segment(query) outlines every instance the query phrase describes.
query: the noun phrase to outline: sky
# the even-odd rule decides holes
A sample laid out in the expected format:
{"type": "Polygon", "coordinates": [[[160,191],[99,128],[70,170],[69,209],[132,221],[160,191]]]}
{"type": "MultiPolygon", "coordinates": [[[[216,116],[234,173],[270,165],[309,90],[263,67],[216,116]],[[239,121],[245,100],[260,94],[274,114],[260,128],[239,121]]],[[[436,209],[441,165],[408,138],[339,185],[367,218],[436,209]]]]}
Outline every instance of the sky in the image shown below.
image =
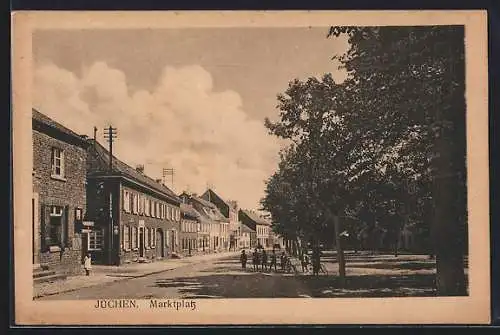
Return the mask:
{"type": "Polygon", "coordinates": [[[264,125],[265,116],[277,121],[279,115],[276,96],[286,90],[290,81],[331,73],[336,81],[342,81],[346,76],[330,58],[346,51],[349,45],[344,38],[326,39],[327,28],[214,28],[110,30],[50,30],[36,31],[33,35],[33,105],[43,113],[78,133],[93,136],[93,126],[98,127],[97,140],[104,144],[103,129],[110,125],[117,128],[118,137],[113,147],[114,155],[131,166],[144,165],[146,174],[153,178],[162,178],[162,168],[174,168],[173,186],[168,177],[166,184],[179,194],[184,191],[202,194],[209,185],[224,199],[238,201],[240,207],[258,210],[260,199],[264,196],[265,182],[277,168],[282,141],[268,133],[264,125]]]}

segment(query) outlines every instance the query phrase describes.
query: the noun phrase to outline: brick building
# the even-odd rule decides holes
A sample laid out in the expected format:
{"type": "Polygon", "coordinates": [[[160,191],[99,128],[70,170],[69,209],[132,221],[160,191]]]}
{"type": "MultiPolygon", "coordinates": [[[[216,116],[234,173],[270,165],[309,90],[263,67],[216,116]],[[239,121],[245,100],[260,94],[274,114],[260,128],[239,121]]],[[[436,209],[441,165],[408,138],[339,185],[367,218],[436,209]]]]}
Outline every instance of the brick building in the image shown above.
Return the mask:
{"type": "Polygon", "coordinates": [[[33,234],[32,245],[33,255],[32,259],[35,272],[42,267],[65,274],[73,274],[82,271],[81,263],[83,254],[80,231],[77,224],[84,218],[86,205],[86,195],[85,191],[86,177],[85,165],[88,142],[84,138],[46,116],[33,108],[32,113],[33,158],[32,186],[33,190],[32,205],[32,224],[33,234]]]}
{"type": "Polygon", "coordinates": [[[87,200],[89,220],[95,223],[88,234],[89,250],[93,255],[96,263],[116,265],[132,262],[144,262],[169,257],[179,251],[179,237],[181,216],[180,209],[180,198],[160,181],[153,179],[145,175],[143,166],[133,168],[113,156],[111,167],[109,151],[96,141],[92,139],[88,150],[87,169],[87,200]]]}
{"type": "Polygon", "coordinates": [[[256,247],[260,246],[266,248],[272,247],[271,242],[269,236],[271,229],[271,223],[254,211],[241,209],[239,211],[239,220],[248,227],[256,232],[255,240],[251,240],[251,247],[256,247]]]}
{"type": "Polygon", "coordinates": [[[238,240],[240,236],[239,235],[240,230],[238,230],[240,223],[238,217],[238,211],[239,207],[236,201],[229,200],[225,200],[220,196],[213,190],[209,188],[206,192],[201,195],[201,198],[208,201],[213,203],[219,210],[225,218],[229,220],[228,229],[224,237],[229,243],[228,248],[232,250],[237,249],[239,245],[238,240]]]}

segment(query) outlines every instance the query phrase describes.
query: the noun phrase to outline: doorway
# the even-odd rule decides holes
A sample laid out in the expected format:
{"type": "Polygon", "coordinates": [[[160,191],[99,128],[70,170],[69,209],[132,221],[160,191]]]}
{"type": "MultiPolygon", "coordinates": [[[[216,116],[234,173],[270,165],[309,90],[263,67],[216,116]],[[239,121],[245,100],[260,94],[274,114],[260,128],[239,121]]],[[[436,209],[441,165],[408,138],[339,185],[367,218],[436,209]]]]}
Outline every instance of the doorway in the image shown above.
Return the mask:
{"type": "Polygon", "coordinates": [[[174,230],[172,230],[170,236],[170,240],[171,252],[175,252],[175,237],[176,231],[174,230]]]}
{"type": "Polygon", "coordinates": [[[156,257],[159,258],[163,258],[164,256],[164,243],[163,230],[160,228],[157,229],[156,238],[156,257]]]}
{"type": "Polygon", "coordinates": [[[141,227],[139,229],[139,257],[144,257],[144,229],[145,228],[141,227]]]}

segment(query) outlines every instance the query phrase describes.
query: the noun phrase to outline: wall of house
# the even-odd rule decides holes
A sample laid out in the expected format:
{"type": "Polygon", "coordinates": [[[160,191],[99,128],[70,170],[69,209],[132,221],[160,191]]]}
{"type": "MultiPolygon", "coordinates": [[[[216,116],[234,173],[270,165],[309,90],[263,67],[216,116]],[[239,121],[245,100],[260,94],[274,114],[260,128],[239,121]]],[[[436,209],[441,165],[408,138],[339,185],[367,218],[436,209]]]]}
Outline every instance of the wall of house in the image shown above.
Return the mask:
{"type": "Polygon", "coordinates": [[[180,228],[180,249],[182,254],[186,255],[191,254],[191,255],[196,253],[198,249],[198,236],[197,232],[198,228],[198,221],[190,218],[182,218],[180,228]]]}
{"type": "Polygon", "coordinates": [[[241,248],[250,248],[250,234],[245,232],[241,234],[239,239],[238,242],[238,247],[241,248]]]}
{"type": "Polygon", "coordinates": [[[153,260],[160,258],[170,257],[172,253],[180,251],[180,216],[176,218],[172,219],[168,217],[168,211],[165,213],[164,218],[148,215],[138,209],[135,213],[132,204],[129,212],[125,211],[124,204],[124,192],[126,191],[132,194],[142,194],[146,199],[150,199],[180,211],[179,207],[161,200],[149,194],[144,193],[130,186],[122,184],[120,188],[120,263],[136,262],[142,258],[153,260]],[[141,229],[143,232],[143,243],[144,241],[143,255],[141,255],[140,244],[140,235],[141,229]],[[151,243],[149,243],[148,234],[151,234],[151,243]],[[124,232],[128,229],[128,233],[124,232]]]}
{"type": "Polygon", "coordinates": [[[68,273],[77,273],[81,271],[81,261],[82,257],[81,244],[81,236],[75,229],[75,210],[78,208],[84,211],[86,207],[85,185],[86,181],[86,152],[85,148],[57,139],[39,131],[33,130],[33,191],[38,199],[35,207],[37,211],[34,235],[34,246],[35,260],[57,271],[68,273]],[[67,225],[66,231],[65,246],[43,246],[42,237],[44,224],[50,221],[50,206],[59,206],[64,208],[64,219],[67,225]],[[53,146],[64,151],[64,178],[57,178],[52,175],[52,150],[53,146]]]}

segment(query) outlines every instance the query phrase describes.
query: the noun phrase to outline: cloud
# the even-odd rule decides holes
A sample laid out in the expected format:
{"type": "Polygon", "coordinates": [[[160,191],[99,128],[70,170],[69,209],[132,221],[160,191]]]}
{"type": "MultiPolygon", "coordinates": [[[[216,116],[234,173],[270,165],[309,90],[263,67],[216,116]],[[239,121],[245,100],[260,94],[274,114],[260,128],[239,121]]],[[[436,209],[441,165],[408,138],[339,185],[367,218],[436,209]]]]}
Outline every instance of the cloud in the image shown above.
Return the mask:
{"type": "Polygon", "coordinates": [[[221,196],[238,201],[242,207],[258,208],[258,203],[263,194],[264,182],[272,173],[277,165],[279,145],[275,138],[271,137],[261,122],[249,119],[243,108],[239,93],[232,91],[214,92],[212,75],[199,65],[176,68],[167,66],[163,70],[154,89],[129,92],[126,75],[118,69],[111,68],[104,62],[97,62],[83,70],[81,76],[51,64],[38,64],[35,69],[34,80],[34,107],[78,133],[92,135],[93,127],[98,126],[98,140],[103,143],[103,128],[111,124],[118,129],[118,137],[113,150],[119,158],[130,165],[144,164],[146,173],[154,178],[160,178],[162,169],[168,167],[174,167],[174,190],[179,193],[187,189],[194,192],[203,192],[209,183],[221,196]]]}

